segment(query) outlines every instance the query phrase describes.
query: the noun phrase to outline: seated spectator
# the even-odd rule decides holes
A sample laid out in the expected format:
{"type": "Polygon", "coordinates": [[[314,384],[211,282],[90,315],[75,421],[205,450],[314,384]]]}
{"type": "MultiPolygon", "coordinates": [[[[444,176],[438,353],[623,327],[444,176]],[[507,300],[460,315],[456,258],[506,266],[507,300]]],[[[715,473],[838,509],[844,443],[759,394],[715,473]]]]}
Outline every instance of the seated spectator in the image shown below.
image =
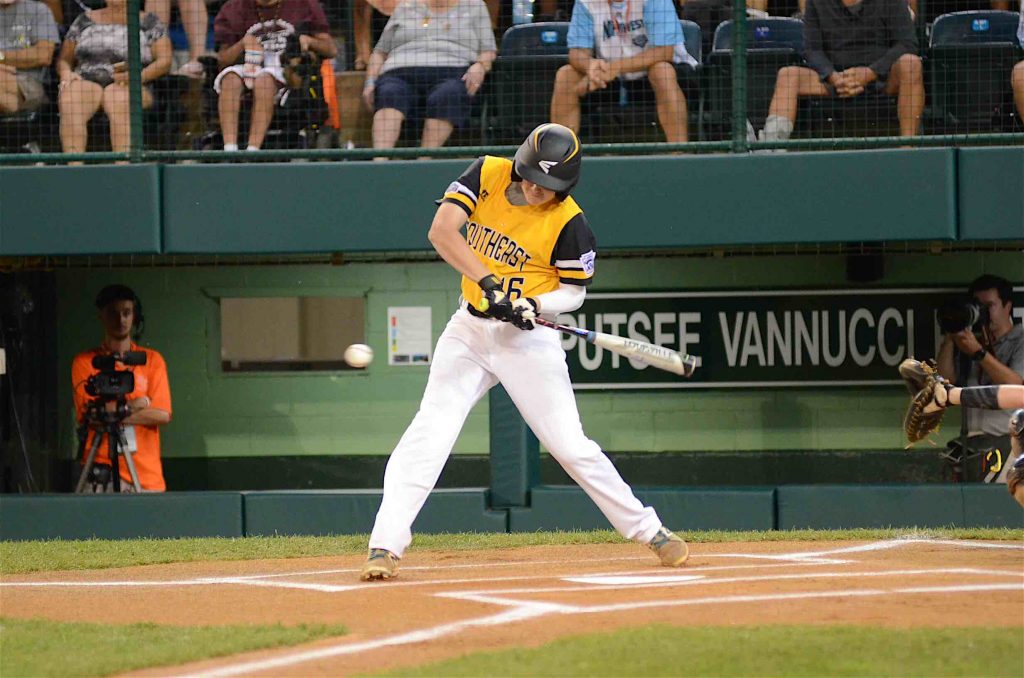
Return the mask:
{"type": "Polygon", "coordinates": [[[35,0],[0,0],[0,114],[7,114],[38,109],[46,100],[44,85],[56,45],[60,41],[58,28],[51,11],[47,6],[35,0]]]}
{"type": "Polygon", "coordinates": [[[696,65],[696,61],[688,54],[675,8],[671,0],[648,0],[634,5],[627,0],[577,0],[573,8],[568,36],[569,63],[557,72],[551,104],[551,120],[579,131],[582,98],[595,92],[619,102],[624,88],[631,98],[653,90],[660,124],[668,142],[678,143],[687,141],[687,103],[677,80],[675,64],[696,65]]]}
{"type": "MultiPolygon", "coordinates": [[[[177,70],[178,74],[197,79],[203,77],[204,70],[199,58],[205,54],[208,26],[208,15],[205,0],[178,0],[178,8],[188,41],[188,61],[177,70]]],[[[171,0],[145,0],[145,10],[155,14],[165,26],[170,26],[171,20],[171,0]]]]}
{"type": "MultiPolygon", "coordinates": [[[[1024,59],[1015,65],[1011,73],[1011,82],[1015,105],[1019,120],[1024,123],[1024,59]]],[[[1021,0],[1020,10],[1020,17],[1018,26],[1017,37],[1020,46],[1024,49],[1024,0],[1021,0]]]]}
{"type": "MultiPolygon", "coordinates": [[[[371,32],[377,40],[380,30],[376,20],[382,16],[390,17],[398,3],[397,0],[353,0],[352,11],[353,31],[355,52],[353,68],[358,71],[366,70],[371,54],[371,32]]],[[[485,0],[493,29],[498,30],[500,15],[500,0],[485,0]]],[[[545,8],[550,9],[550,17],[536,16],[534,21],[552,20],[555,14],[557,0],[537,0],[537,5],[543,13],[545,8]]]]}
{"type": "Polygon", "coordinates": [[[786,140],[791,135],[797,115],[798,96],[851,98],[864,93],[883,93],[898,97],[898,114],[901,136],[917,135],[925,100],[921,60],[917,55],[917,41],[907,0],[808,0],[804,20],[807,67],[788,66],[779,70],[773,97],[761,137],[762,141],[786,140]]]}
{"type": "Polygon", "coordinates": [[[454,129],[461,127],[469,120],[472,99],[480,89],[496,55],[496,47],[487,7],[482,0],[407,0],[396,7],[370,58],[363,93],[364,102],[374,114],[372,128],[373,148],[393,148],[397,143],[403,122],[408,119],[424,120],[421,143],[424,148],[442,147],[454,129]]]}
{"type": "MultiPolygon", "coordinates": [[[[57,64],[59,79],[60,138],[66,153],[84,153],[87,145],[87,123],[101,108],[109,119],[111,148],[116,152],[128,152],[130,136],[128,48],[126,0],[107,0],[105,8],[84,12],[76,18],[65,37],[57,64]]],[[[172,47],[164,26],[154,14],[140,13],[141,80],[143,84],[142,99],[144,109],[153,104],[151,83],[169,72],[172,59],[172,47]]]]}
{"type": "Polygon", "coordinates": [[[214,87],[219,96],[218,109],[225,151],[238,150],[238,134],[241,99],[244,91],[252,91],[252,103],[247,150],[257,150],[261,147],[270,124],[281,89],[286,85],[281,60],[289,36],[297,32],[301,51],[311,51],[324,58],[332,58],[338,53],[323,10],[317,0],[228,0],[217,13],[214,26],[219,65],[223,69],[215,79],[214,87]]]}

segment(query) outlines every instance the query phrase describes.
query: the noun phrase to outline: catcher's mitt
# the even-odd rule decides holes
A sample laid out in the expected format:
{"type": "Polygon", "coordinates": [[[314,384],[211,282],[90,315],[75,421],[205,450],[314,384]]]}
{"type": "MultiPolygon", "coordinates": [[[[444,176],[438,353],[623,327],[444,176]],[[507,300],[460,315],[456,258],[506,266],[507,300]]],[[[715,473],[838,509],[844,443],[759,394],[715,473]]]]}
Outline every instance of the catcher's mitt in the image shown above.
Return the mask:
{"type": "Polygon", "coordinates": [[[948,383],[937,371],[934,364],[907,358],[899,366],[899,372],[912,396],[904,418],[903,425],[908,442],[908,448],[937,430],[944,414],[947,402],[947,389],[948,383]]]}

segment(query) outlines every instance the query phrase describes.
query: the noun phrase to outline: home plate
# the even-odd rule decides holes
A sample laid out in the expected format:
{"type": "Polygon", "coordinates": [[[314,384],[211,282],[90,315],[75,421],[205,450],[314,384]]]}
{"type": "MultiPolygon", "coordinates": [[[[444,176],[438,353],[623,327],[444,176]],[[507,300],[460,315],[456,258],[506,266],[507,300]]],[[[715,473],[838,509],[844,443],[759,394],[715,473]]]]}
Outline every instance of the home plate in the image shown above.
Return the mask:
{"type": "Polygon", "coordinates": [[[578,583],[612,586],[637,585],[684,582],[704,579],[704,575],[663,575],[659,576],[629,575],[618,575],[616,576],[592,576],[564,578],[563,581],[578,583]]]}

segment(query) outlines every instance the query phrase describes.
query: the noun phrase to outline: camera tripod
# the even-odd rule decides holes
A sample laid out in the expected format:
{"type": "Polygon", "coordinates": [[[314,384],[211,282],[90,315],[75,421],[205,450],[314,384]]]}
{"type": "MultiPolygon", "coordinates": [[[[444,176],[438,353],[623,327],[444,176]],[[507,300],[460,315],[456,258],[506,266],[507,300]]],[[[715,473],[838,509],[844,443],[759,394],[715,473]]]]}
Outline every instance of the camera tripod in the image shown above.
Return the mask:
{"type": "MultiPolygon", "coordinates": [[[[79,445],[77,458],[81,459],[85,448],[91,423],[98,423],[102,427],[96,428],[87,458],[74,493],[82,493],[90,479],[94,468],[95,459],[101,440],[107,437],[113,490],[116,494],[121,492],[121,479],[119,469],[119,458],[123,457],[129,472],[134,492],[142,492],[131,451],[126,450],[126,443],[122,421],[129,414],[126,402],[123,397],[117,400],[117,407],[115,411],[107,411],[104,401],[94,401],[89,404],[83,425],[78,429],[79,445]]],[[[105,480],[101,483],[92,479],[93,488],[98,484],[107,485],[105,480]]]]}

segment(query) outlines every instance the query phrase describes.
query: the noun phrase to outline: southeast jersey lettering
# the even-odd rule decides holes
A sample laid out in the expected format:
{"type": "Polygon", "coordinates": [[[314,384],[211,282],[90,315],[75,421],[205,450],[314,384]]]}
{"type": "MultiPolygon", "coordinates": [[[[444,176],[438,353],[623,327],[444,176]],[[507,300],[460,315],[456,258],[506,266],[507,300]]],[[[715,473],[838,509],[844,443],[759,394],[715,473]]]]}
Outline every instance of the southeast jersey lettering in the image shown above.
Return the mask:
{"type": "Polygon", "coordinates": [[[515,240],[491,228],[470,220],[467,224],[467,241],[472,248],[487,258],[520,271],[533,258],[515,240]]]}

